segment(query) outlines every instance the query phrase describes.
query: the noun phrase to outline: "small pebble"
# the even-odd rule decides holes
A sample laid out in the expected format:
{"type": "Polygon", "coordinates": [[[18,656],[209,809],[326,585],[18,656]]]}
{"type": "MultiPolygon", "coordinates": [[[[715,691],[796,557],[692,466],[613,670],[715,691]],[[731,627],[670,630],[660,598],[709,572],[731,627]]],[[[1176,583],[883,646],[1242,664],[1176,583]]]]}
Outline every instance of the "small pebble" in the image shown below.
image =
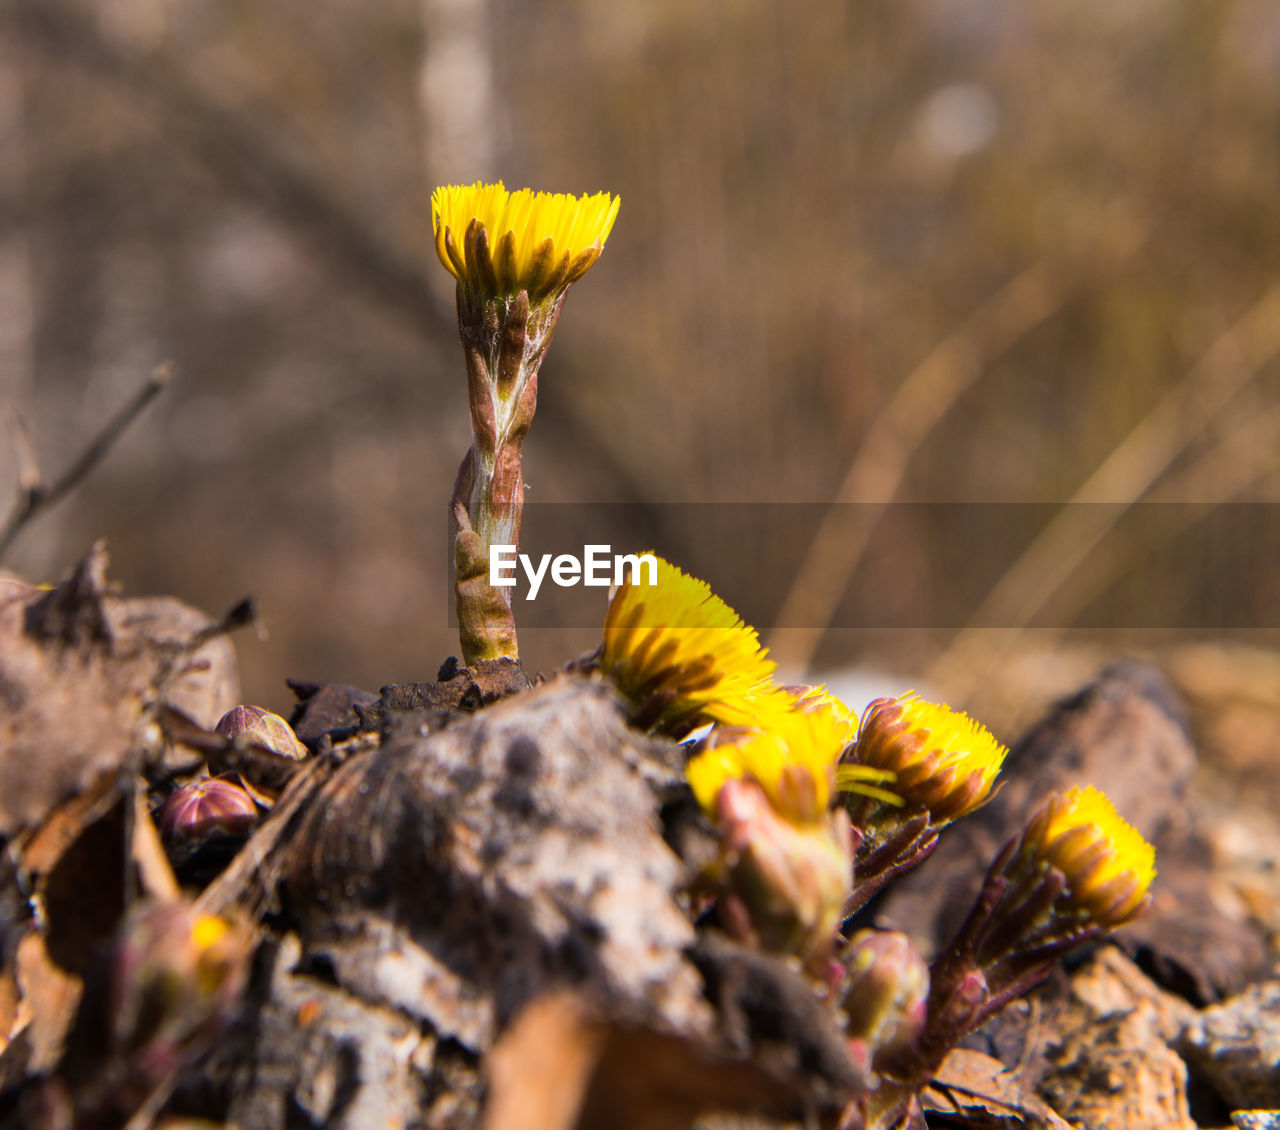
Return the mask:
{"type": "Polygon", "coordinates": [[[1274,1110],[1254,1110],[1250,1111],[1237,1111],[1231,1114],[1232,1124],[1239,1130],[1280,1130],[1280,1111],[1274,1110]]]}

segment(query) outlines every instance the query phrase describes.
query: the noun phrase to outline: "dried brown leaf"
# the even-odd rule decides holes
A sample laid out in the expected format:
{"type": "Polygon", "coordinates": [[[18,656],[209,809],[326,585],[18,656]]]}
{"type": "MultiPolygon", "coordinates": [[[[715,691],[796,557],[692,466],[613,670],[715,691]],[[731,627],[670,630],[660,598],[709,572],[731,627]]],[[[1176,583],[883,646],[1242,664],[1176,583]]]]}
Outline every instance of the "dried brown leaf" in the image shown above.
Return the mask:
{"type": "Polygon", "coordinates": [[[200,714],[216,711],[234,686],[234,662],[225,639],[210,639],[188,656],[182,649],[210,621],[195,611],[170,599],[131,601],[116,596],[106,581],[107,553],[99,541],[59,586],[47,591],[15,581],[0,581],[0,698],[7,706],[0,714],[0,834],[7,837],[43,821],[58,804],[84,790],[105,774],[119,771],[146,741],[147,707],[159,696],[200,714]]]}
{"type": "Polygon", "coordinates": [[[967,1125],[975,1127],[1023,1127],[1027,1130],[1072,1130],[1071,1126],[1040,1098],[1023,1086],[1018,1075],[1008,1071],[1001,1062],[979,1052],[959,1048],[948,1055],[931,1086],[922,1093],[922,1104],[926,1112],[957,1117],[967,1125]]]}

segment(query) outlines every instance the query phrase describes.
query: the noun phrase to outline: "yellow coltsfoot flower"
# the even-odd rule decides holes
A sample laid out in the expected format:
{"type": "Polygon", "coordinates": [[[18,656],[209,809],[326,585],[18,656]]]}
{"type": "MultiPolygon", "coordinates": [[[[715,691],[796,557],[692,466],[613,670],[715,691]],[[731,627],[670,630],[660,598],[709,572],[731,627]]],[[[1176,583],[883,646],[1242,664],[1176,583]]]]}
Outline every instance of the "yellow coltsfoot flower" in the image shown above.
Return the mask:
{"type": "Polygon", "coordinates": [[[709,720],[735,726],[753,726],[763,714],[789,709],[791,699],[772,684],[776,664],[767,658],[756,633],[702,581],[687,574],[657,555],[647,554],[656,560],[652,585],[645,564],[618,588],[607,611],[598,665],[633,705],[632,722],[638,727],[679,737],[709,720]]]}
{"type": "MultiPolygon", "coordinates": [[[[457,279],[459,332],[465,355],[473,441],[459,469],[451,505],[455,518],[461,506],[467,522],[458,524],[461,556],[483,558],[493,545],[518,546],[523,505],[522,446],[536,409],[538,371],[551,341],[567,290],[599,257],[618,213],[620,199],[605,192],[581,197],[522,189],[513,193],[497,185],[443,186],[433,192],[432,209],[436,251],[443,266],[457,279]]],[[[510,607],[509,594],[475,578],[457,586],[459,623],[479,627],[461,632],[465,662],[518,655],[513,620],[488,612],[497,600],[510,607]]]]}
{"type": "MultiPolygon", "coordinates": [[[[728,780],[745,778],[758,782],[779,814],[795,824],[813,823],[825,817],[836,781],[837,762],[850,737],[849,723],[827,705],[811,709],[797,708],[786,714],[770,714],[761,719],[759,728],[735,728],[714,731],[686,767],[686,776],[702,808],[714,816],[720,790],[728,780]]],[[[881,785],[892,779],[892,774],[860,766],[861,780],[848,782],[849,788],[860,788],[892,804],[898,798],[881,785]]]]}
{"type": "MultiPolygon", "coordinates": [[[[686,767],[686,776],[700,805],[721,830],[720,875],[724,890],[720,913],[726,927],[771,949],[796,954],[816,971],[831,954],[852,880],[853,838],[846,812],[830,810],[837,762],[852,733],[847,712],[837,712],[838,703],[799,702],[792,694],[782,693],[791,703],[790,711],[768,711],[755,727],[718,727],[701,743],[699,751],[686,767]]],[[[897,799],[881,786],[888,774],[866,768],[860,787],[891,803],[897,799]]]]}
{"type": "Polygon", "coordinates": [[[873,701],[864,714],[856,743],[846,756],[846,763],[888,770],[895,775],[894,787],[909,809],[927,811],[932,825],[941,826],[971,812],[986,800],[1008,752],[980,723],[947,706],[924,701],[912,692],[895,699],[884,698],[873,701]]]}
{"type": "Polygon", "coordinates": [[[501,182],[489,186],[478,182],[471,186],[442,186],[433,193],[432,208],[436,250],[442,264],[466,287],[497,297],[527,291],[532,306],[581,278],[599,257],[618,213],[621,199],[606,192],[581,197],[522,189],[509,193],[501,182]]]}
{"type": "Polygon", "coordinates": [[[1007,843],[990,867],[976,902],[956,935],[933,960],[927,1054],[918,1062],[918,1077],[925,1080],[936,1071],[947,1051],[1007,1004],[1046,978],[1060,957],[1131,921],[1147,904],[1155,872],[1153,847],[1118,815],[1111,801],[1095,787],[1087,786],[1051,796],[1018,837],[1007,843]]]}
{"type": "Polygon", "coordinates": [[[1091,785],[1054,796],[1031,820],[1021,840],[1019,857],[1033,866],[1053,866],[1065,876],[1066,888],[1061,901],[1081,916],[1109,931],[1133,919],[1146,905],[1156,872],[1154,848],[1135,829],[1120,817],[1109,798],[1091,785]]]}

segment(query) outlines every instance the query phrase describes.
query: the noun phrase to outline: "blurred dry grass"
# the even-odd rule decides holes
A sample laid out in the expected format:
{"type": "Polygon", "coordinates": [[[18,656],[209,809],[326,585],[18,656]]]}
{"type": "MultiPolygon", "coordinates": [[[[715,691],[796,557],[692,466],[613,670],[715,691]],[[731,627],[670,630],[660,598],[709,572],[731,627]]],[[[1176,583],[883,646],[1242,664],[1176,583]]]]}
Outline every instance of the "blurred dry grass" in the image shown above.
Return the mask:
{"type": "MultiPolygon", "coordinates": [[[[533,501],[610,500],[639,504],[662,549],[716,585],[716,566],[684,535],[663,542],[664,504],[689,501],[1062,502],[1078,495],[1155,413],[1166,446],[1104,499],[1278,500],[1275,417],[1280,397],[1272,291],[1280,262],[1280,10],[1269,0],[1001,0],[981,5],[919,0],[773,2],[429,0],[279,0],[267,6],[178,0],[4,0],[0,16],[0,397],[18,404],[53,472],[159,360],[174,359],[182,377],[73,500],[28,533],[8,564],[36,580],[56,575],[98,535],[108,537],[116,575],[130,593],[171,593],[216,612],[246,591],[258,595],[272,634],[239,643],[248,699],[282,705],[284,675],[369,685],[426,678],[456,645],[449,625],[445,501],[468,436],[450,290],[430,251],[429,192],[436,182],[496,178],[556,191],[619,191],[624,207],[603,259],[571,297],[546,365],[525,467],[533,501]],[[1227,384],[1195,377],[1214,355],[1227,384]]],[[[963,564],[998,584],[1016,562],[979,542],[908,541],[894,570],[859,573],[859,542],[876,538],[872,509],[863,530],[835,538],[824,568],[807,578],[761,569],[751,620],[820,627],[854,586],[874,585],[886,604],[963,564]],[[778,614],[788,593],[819,611],[778,614]]],[[[993,638],[839,630],[776,634],[781,653],[827,666],[864,662],[934,669],[944,687],[969,687],[993,638]]],[[[1151,547],[1117,547],[1100,531],[1067,531],[1080,565],[1048,587],[1061,553],[1016,586],[1018,617],[1061,631],[1151,547]]],[[[1274,582],[1274,555],[1168,569],[1166,600],[1217,585],[1249,602],[1274,582]]],[[[547,668],[591,645],[590,632],[544,629],[521,636],[532,665],[547,668]]],[[[0,444],[0,482],[15,475],[9,446],[0,444]]]]}

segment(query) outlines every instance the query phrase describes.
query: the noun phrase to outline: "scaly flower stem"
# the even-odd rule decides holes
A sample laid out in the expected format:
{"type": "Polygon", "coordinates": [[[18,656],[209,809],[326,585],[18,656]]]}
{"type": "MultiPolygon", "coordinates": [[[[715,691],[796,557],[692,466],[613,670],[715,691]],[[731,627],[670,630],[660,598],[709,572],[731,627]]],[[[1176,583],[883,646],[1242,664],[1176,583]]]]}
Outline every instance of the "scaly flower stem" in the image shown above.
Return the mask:
{"type": "MultiPolygon", "coordinates": [[[[514,622],[509,616],[510,590],[492,588],[487,579],[489,546],[497,545],[519,546],[523,501],[522,448],[536,409],[538,369],[550,343],[567,289],[531,309],[527,290],[500,297],[478,295],[458,283],[459,328],[465,356],[473,442],[460,467],[451,506],[456,522],[460,506],[468,519],[466,529],[458,522],[458,613],[464,662],[518,656],[514,622]],[[500,624],[495,623],[496,601],[509,611],[500,624]],[[464,532],[471,535],[465,547],[460,538],[464,532]]],[[[469,234],[483,251],[485,232],[474,227],[469,234]]]]}
{"type": "Polygon", "coordinates": [[[500,591],[489,583],[488,575],[489,567],[487,546],[471,527],[466,511],[462,504],[455,501],[452,514],[459,531],[455,540],[455,564],[460,640],[465,662],[470,665],[482,660],[489,660],[518,656],[516,632],[511,608],[500,591]]]}
{"type": "Polygon", "coordinates": [[[568,289],[598,258],[618,211],[620,200],[605,193],[582,198],[521,190],[510,194],[500,182],[495,185],[445,186],[433,192],[432,205],[436,250],[442,265],[456,278],[459,327],[465,357],[473,441],[458,473],[450,509],[459,530],[455,548],[459,626],[465,662],[518,656],[509,593],[489,583],[487,564],[492,545],[518,547],[523,504],[522,447],[536,407],[538,369],[549,345],[568,289]]]}
{"type": "MultiPolygon", "coordinates": [[[[527,290],[499,297],[478,294],[458,283],[459,331],[465,354],[473,445],[468,455],[470,471],[458,477],[469,485],[468,497],[459,499],[466,507],[474,530],[489,545],[518,545],[523,501],[522,448],[536,409],[538,370],[549,345],[568,288],[531,308],[527,290]]],[[[475,250],[487,253],[485,229],[473,227],[469,233],[478,246],[475,250]]]]}

